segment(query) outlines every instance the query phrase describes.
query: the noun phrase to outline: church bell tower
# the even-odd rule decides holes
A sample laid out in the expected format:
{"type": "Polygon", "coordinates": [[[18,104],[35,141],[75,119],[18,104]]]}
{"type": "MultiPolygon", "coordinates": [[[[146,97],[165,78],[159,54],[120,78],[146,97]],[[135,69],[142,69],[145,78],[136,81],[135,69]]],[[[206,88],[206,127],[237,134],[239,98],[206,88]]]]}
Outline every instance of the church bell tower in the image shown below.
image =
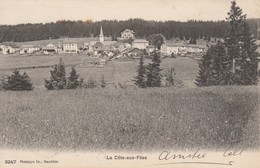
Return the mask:
{"type": "Polygon", "coordinates": [[[99,40],[102,44],[104,42],[104,38],[102,26],[101,25],[100,31],[99,40]]]}

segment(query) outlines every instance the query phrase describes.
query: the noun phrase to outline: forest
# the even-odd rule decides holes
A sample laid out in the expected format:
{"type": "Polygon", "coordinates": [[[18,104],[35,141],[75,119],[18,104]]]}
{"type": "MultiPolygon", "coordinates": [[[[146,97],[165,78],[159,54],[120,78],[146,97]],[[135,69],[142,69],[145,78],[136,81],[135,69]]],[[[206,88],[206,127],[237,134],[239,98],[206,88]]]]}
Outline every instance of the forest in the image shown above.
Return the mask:
{"type": "MultiPolygon", "coordinates": [[[[104,32],[105,36],[111,36],[114,40],[119,37],[122,31],[126,29],[134,30],[136,38],[145,38],[152,34],[163,34],[167,40],[177,37],[181,39],[198,38],[207,38],[212,37],[223,38],[227,32],[229,24],[225,21],[204,21],[190,20],[186,22],[174,21],[149,21],[141,19],[130,19],[125,21],[111,20],[106,20],[98,21],[94,22],[90,20],[84,21],[79,21],[61,20],[56,22],[32,24],[6,25],[0,25],[0,42],[11,41],[15,42],[32,41],[42,40],[49,39],[55,39],[65,37],[73,38],[74,37],[90,37],[99,35],[100,27],[102,25],[104,32]]],[[[256,38],[257,32],[257,20],[259,23],[260,19],[248,19],[249,24],[254,35],[256,38]]]]}

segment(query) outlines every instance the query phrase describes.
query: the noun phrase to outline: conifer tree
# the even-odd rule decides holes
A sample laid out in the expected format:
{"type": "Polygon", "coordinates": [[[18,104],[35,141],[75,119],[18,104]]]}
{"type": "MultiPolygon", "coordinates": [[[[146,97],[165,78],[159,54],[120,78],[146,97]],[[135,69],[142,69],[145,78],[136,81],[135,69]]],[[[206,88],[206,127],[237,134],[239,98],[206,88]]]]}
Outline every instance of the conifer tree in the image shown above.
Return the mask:
{"type": "Polygon", "coordinates": [[[159,53],[156,52],[158,51],[154,51],[153,54],[152,63],[149,63],[147,67],[147,77],[146,86],[149,87],[160,87],[161,85],[161,75],[160,73],[162,69],[160,68],[160,64],[161,62],[159,53]]]}
{"type": "Polygon", "coordinates": [[[212,73],[212,65],[214,50],[214,46],[211,46],[203,56],[199,64],[199,73],[196,80],[195,84],[198,86],[208,86],[212,85],[211,81],[212,73]]]}
{"type": "Polygon", "coordinates": [[[246,15],[243,15],[242,10],[236,3],[235,1],[231,1],[231,9],[228,15],[230,16],[226,19],[230,22],[230,28],[227,35],[225,39],[225,45],[227,49],[228,70],[226,74],[225,79],[226,79],[225,84],[248,85],[257,84],[257,60],[256,45],[254,44],[254,40],[251,33],[250,34],[250,29],[246,20],[246,15]]]}
{"type": "Polygon", "coordinates": [[[79,79],[79,76],[76,71],[75,67],[72,67],[71,70],[69,78],[68,76],[67,85],[67,89],[75,89],[79,86],[80,82],[78,79],[79,79]]]}
{"type": "Polygon", "coordinates": [[[230,28],[229,29],[226,37],[225,38],[225,45],[227,48],[227,62],[228,70],[226,73],[225,80],[225,84],[229,85],[238,84],[239,82],[239,75],[237,71],[239,69],[241,57],[241,53],[240,50],[241,46],[242,30],[244,21],[247,15],[243,15],[242,10],[238,5],[237,7],[236,1],[232,1],[231,4],[231,9],[229,13],[228,11],[228,16],[227,20],[230,24],[230,28]]]}
{"type": "Polygon", "coordinates": [[[56,90],[61,89],[65,89],[66,87],[66,79],[65,74],[66,76],[65,69],[65,65],[61,58],[60,59],[59,64],[57,64],[55,65],[53,70],[50,71],[51,75],[50,80],[46,80],[45,78],[45,87],[49,90],[58,89],[56,90]]]}
{"type": "Polygon", "coordinates": [[[241,64],[240,71],[240,84],[245,85],[256,85],[258,81],[257,78],[257,72],[258,66],[257,55],[256,51],[257,47],[255,43],[255,39],[253,37],[249,27],[248,23],[245,21],[243,25],[242,44],[242,49],[241,54],[242,56],[240,64],[241,64]]]}
{"type": "Polygon", "coordinates": [[[30,78],[25,71],[22,75],[18,70],[15,70],[12,75],[7,77],[7,79],[3,81],[2,86],[3,84],[3,89],[8,90],[22,91],[25,90],[33,90],[33,83],[32,85],[31,80],[30,78]]]}
{"type": "Polygon", "coordinates": [[[219,41],[218,41],[216,45],[211,47],[213,47],[212,55],[213,63],[212,67],[212,71],[211,76],[212,74],[211,80],[212,78],[211,84],[214,85],[225,85],[227,82],[225,78],[227,76],[228,76],[229,71],[228,66],[228,60],[226,52],[226,48],[225,48],[224,44],[219,41]]]}
{"type": "Polygon", "coordinates": [[[143,54],[140,58],[139,64],[137,70],[137,74],[138,74],[134,79],[135,85],[136,85],[141,88],[145,88],[146,86],[146,68],[144,64],[143,56],[143,54]]]}

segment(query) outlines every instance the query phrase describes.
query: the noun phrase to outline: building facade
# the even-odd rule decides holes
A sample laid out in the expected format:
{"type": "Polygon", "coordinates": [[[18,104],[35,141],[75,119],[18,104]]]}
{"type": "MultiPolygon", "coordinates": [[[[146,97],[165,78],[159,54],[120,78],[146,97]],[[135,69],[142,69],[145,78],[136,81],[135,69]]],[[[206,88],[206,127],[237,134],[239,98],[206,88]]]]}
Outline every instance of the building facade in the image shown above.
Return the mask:
{"type": "Polygon", "coordinates": [[[73,43],[65,43],[67,44],[63,44],[63,49],[64,53],[77,53],[78,52],[78,48],[77,44],[73,43]]]}
{"type": "Polygon", "coordinates": [[[135,38],[134,33],[134,31],[132,30],[127,29],[122,32],[121,33],[121,38],[126,40],[127,39],[131,39],[129,38],[134,39],[135,38]]]}
{"type": "Polygon", "coordinates": [[[149,42],[147,40],[143,39],[135,39],[132,43],[132,47],[135,48],[142,49],[146,49],[147,46],[149,46],[149,42]]]}

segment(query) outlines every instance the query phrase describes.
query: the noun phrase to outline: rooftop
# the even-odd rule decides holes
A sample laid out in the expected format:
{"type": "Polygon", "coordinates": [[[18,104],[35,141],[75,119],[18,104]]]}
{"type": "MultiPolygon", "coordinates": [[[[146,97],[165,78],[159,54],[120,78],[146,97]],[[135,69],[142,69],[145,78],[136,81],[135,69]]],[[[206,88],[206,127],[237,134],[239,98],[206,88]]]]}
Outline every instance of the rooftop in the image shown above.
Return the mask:
{"type": "Polygon", "coordinates": [[[1,45],[9,46],[13,48],[20,48],[18,45],[13,42],[4,42],[0,44],[1,45]]]}
{"type": "Polygon", "coordinates": [[[40,48],[40,46],[34,45],[22,45],[21,48],[40,48]]]}
{"type": "Polygon", "coordinates": [[[136,39],[132,42],[135,43],[149,43],[147,40],[143,39],[136,39]]]}
{"type": "Polygon", "coordinates": [[[134,33],[134,31],[129,29],[127,29],[122,32],[121,33],[121,34],[127,32],[134,33]]]}

